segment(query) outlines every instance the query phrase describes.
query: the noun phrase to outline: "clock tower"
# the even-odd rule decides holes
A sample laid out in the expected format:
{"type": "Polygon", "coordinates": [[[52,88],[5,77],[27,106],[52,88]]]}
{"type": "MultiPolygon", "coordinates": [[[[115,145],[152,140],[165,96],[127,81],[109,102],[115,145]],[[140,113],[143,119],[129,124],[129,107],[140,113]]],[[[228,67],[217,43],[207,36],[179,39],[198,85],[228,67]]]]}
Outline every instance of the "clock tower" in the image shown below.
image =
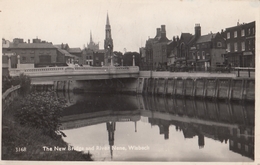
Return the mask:
{"type": "Polygon", "coordinates": [[[113,66],[113,41],[111,33],[111,26],[110,26],[108,14],[107,13],[107,18],[105,32],[104,48],[105,52],[104,57],[104,64],[105,66],[109,66],[109,65],[113,66]]]}

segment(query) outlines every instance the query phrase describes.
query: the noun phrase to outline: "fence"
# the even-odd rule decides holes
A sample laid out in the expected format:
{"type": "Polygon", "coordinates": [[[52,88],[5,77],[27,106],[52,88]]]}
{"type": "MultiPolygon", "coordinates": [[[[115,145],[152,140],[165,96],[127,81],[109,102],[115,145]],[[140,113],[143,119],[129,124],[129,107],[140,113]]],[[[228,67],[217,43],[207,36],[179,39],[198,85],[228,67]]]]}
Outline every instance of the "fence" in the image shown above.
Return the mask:
{"type": "Polygon", "coordinates": [[[3,93],[2,98],[2,110],[4,111],[12,102],[18,95],[19,90],[21,86],[19,85],[15,86],[14,86],[8,89],[3,93]]]}

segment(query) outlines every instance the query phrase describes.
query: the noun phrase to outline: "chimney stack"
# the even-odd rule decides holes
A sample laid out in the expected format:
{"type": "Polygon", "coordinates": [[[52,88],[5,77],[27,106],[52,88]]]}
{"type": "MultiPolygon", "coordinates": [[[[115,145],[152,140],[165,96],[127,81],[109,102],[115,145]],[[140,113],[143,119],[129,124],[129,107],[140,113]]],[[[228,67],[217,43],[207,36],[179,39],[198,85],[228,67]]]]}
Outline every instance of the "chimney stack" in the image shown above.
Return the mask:
{"type": "Polygon", "coordinates": [[[165,25],[161,25],[161,36],[162,38],[166,38],[166,32],[165,25]]]}
{"type": "Polygon", "coordinates": [[[201,28],[200,24],[195,24],[195,37],[196,39],[200,37],[201,35],[201,28]]]}
{"type": "Polygon", "coordinates": [[[28,44],[30,44],[30,39],[28,39],[28,44]]]}
{"type": "Polygon", "coordinates": [[[155,38],[157,38],[161,37],[161,29],[159,28],[156,29],[156,34],[155,38]]]}

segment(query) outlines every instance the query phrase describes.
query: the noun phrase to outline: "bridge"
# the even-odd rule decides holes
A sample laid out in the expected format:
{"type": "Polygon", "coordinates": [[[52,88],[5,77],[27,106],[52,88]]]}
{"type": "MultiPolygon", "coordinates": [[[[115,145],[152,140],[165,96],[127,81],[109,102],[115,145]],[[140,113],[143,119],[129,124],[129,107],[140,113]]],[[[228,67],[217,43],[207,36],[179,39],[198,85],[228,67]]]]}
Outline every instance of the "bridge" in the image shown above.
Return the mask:
{"type": "Polygon", "coordinates": [[[9,72],[10,76],[19,76],[21,73],[30,77],[32,81],[32,83],[37,82],[45,82],[49,81],[51,82],[56,81],[77,80],[93,80],[104,79],[125,78],[138,78],[139,74],[139,67],[137,66],[114,66],[92,67],[83,67],[77,66],[79,67],[56,67],[34,68],[25,68],[27,69],[21,68],[9,69],[9,72]]]}

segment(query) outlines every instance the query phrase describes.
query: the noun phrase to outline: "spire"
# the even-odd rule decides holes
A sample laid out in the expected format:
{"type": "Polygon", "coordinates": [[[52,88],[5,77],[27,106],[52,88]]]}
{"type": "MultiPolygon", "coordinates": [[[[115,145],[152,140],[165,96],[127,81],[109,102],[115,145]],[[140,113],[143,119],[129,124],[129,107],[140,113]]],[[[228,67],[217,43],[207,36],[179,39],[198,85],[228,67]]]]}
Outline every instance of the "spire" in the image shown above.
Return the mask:
{"type": "Polygon", "coordinates": [[[106,25],[110,25],[108,13],[107,14],[107,20],[106,25]]]}
{"type": "Polygon", "coordinates": [[[90,30],[90,43],[92,43],[93,42],[92,37],[92,32],[90,30]]]}

